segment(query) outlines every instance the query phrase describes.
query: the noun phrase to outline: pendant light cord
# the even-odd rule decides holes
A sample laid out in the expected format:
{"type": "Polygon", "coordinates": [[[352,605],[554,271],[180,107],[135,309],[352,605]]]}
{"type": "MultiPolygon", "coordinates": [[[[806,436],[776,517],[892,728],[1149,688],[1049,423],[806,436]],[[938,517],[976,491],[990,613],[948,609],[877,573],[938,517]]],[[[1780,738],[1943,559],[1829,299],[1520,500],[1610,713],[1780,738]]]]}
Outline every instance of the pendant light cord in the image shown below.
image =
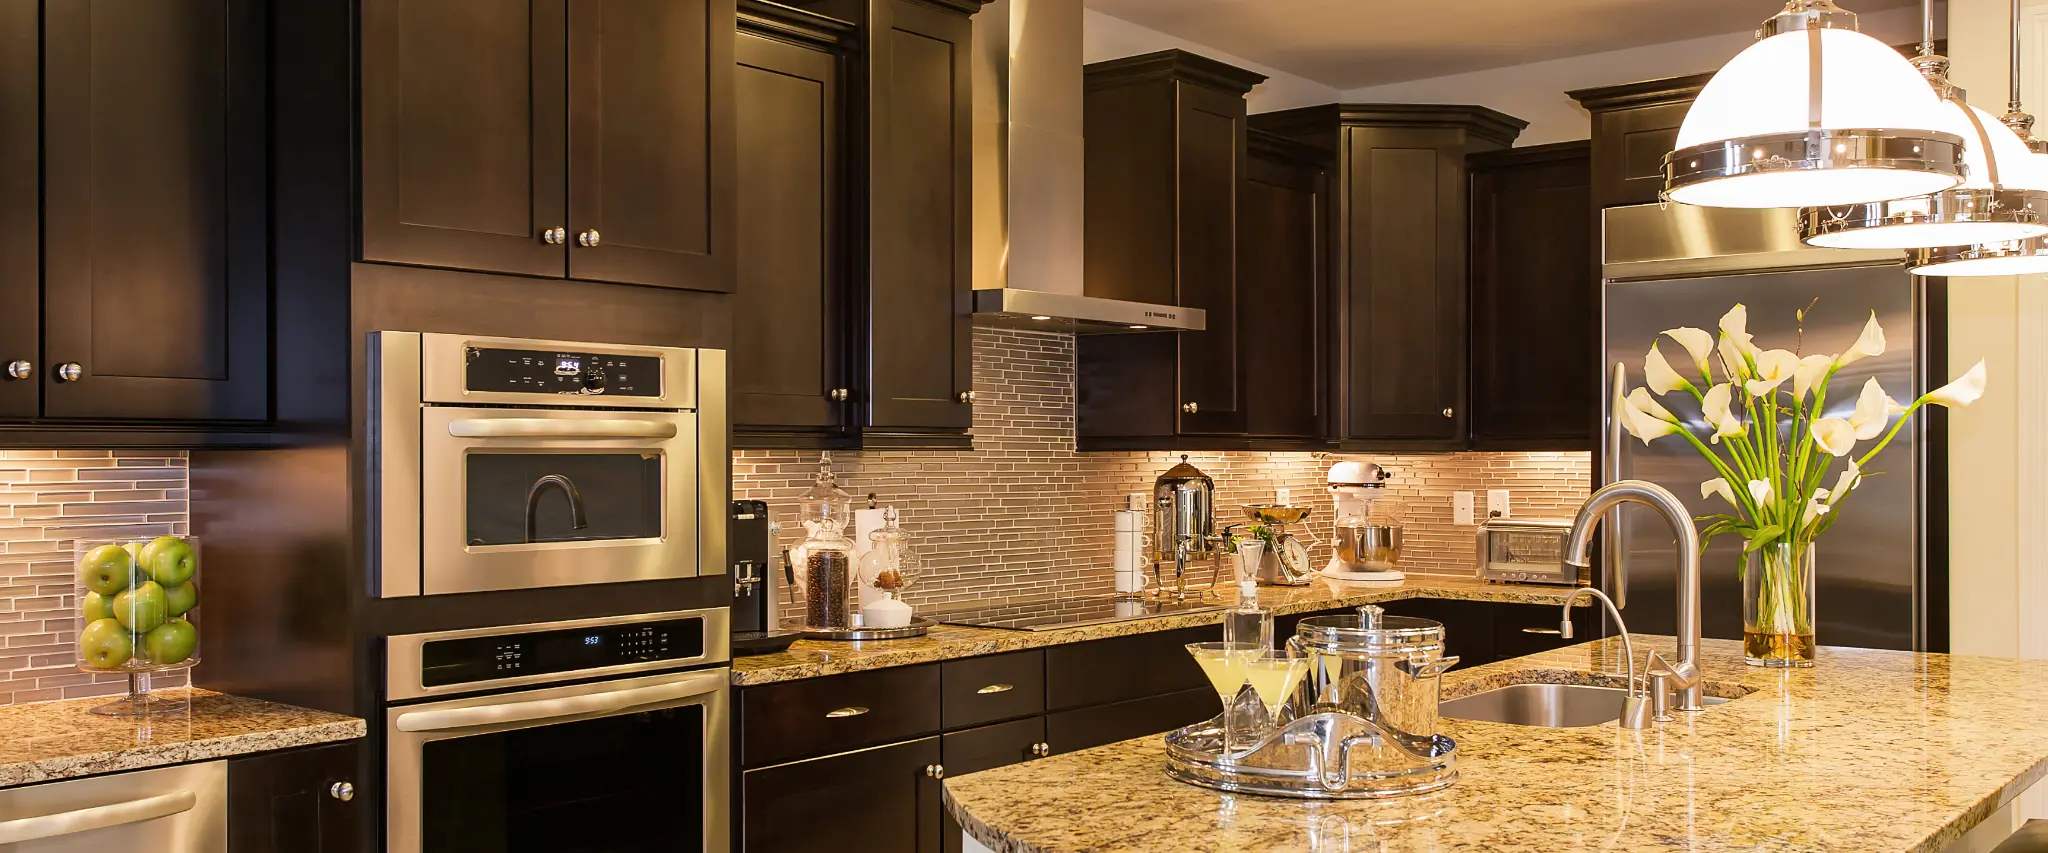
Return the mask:
{"type": "MultiPolygon", "coordinates": [[[[2011,0],[2011,23],[2009,57],[2009,95],[2008,112],[2017,113],[2022,112],[2021,93],[2021,57],[2020,50],[2021,0],[2011,0]]],[[[1931,16],[1929,26],[1931,32],[1931,16]]]]}

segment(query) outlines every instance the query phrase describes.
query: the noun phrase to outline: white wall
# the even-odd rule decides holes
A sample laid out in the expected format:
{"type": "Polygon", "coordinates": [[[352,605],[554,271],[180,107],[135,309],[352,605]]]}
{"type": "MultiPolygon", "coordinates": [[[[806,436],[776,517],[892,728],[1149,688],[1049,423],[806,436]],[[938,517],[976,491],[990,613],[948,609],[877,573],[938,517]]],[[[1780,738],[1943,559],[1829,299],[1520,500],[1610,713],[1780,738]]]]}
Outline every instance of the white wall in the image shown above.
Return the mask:
{"type": "Polygon", "coordinates": [[[1256,113],[1338,102],[1341,95],[1336,88],[1264,65],[1206,45],[1198,44],[1090,9],[1085,11],[1083,61],[1089,63],[1175,48],[1198,54],[1267,76],[1267,81],[1254,88],[1248,97],[1248,112],[1256,113]]]}
{"type": "MultiPolygon", "coordinates": [[[[1747,31],[1482,71],[1343,91],[1344,102],[1465,103],[1488,107],[1531,122],[1515,143],[1522,146],[1589,138],[1589,115],[1564,93],[1570,90],[1618,84],[1711,71],[1755,41],[1753,32],[1747,31]]],[[[1920,29],[1918,7],[1863,14],[1859,17],[1863,32],[1895,45],[1919,40],[1920,29]]]]}

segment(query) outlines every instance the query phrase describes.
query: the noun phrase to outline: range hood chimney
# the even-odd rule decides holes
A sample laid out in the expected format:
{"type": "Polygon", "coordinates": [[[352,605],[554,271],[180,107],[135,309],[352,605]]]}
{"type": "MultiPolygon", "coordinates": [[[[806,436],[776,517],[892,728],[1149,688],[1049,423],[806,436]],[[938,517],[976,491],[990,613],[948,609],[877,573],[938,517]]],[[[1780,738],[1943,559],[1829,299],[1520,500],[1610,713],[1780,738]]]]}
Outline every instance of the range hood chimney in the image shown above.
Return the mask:
{"type": "Polygon", "coordinates": [[[1093,334],[1204,330],[1207,321],[1204,310],[1086,296],[1084,289],[1083,236],[1084,185],[1082,0],[995,0],[976,16],[976,254],[1001,259],[993,268],[978,268],[973,301],[976,325],[1093,334]]]}

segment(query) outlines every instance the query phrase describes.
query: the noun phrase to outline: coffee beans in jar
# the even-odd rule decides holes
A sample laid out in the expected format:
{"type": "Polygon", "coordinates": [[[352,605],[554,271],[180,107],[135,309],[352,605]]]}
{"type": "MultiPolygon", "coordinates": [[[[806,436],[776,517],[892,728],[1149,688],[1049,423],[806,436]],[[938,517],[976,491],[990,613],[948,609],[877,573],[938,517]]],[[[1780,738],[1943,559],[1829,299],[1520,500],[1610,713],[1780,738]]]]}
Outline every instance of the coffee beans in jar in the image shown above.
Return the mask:
{"type": "Polygon", "coordinates": [[[805,592],[807,612],[806,626],[813,628],[845,628],[851,626],[849,601],[852,581],[850,554],[839,550],[818,550],[810,553],[806,559],[807,586],[805,592]]]}

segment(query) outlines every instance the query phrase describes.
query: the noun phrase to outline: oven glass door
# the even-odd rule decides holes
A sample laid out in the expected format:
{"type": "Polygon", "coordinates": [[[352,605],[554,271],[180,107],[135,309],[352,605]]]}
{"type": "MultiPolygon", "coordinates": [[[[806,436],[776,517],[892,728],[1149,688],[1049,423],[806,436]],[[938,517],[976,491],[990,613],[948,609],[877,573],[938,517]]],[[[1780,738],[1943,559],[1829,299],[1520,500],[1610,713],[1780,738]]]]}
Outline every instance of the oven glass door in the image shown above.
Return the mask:
{"type": "Polygon", "coordinates": [[[689,412],[641,412],[430,407],[422,412],[422,589],[429,594],[696,576],[696,415],[689,412]]]}
{"type": "Polygon", "coordinates": [[[649,853],[699,849],[724,851],[728,824],[727,668],[407,707],[390,710],[392,795],[389,837],[391,853],[649,853]]]}

